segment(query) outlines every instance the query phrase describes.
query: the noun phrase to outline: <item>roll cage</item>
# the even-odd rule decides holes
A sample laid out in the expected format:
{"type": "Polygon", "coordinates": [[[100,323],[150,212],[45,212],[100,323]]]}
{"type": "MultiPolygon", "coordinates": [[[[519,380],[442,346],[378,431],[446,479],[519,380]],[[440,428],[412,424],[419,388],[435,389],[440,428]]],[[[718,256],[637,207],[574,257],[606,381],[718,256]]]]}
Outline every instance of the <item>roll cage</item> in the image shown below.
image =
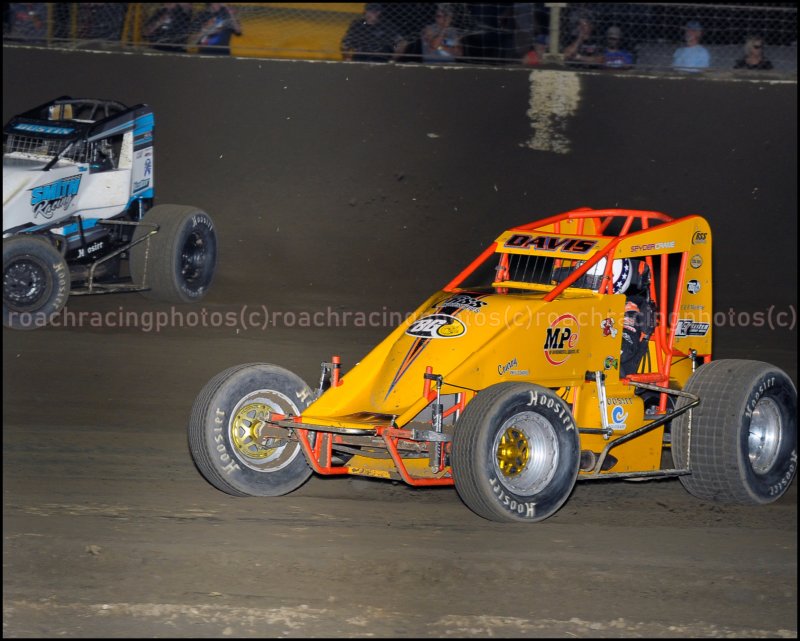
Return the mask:
{"type": "MultiPolygon", "coordinates": [[[[693,245],[699,232],[692,233],[689,226],[701,218],[692,216],[677,220],[660,212],[619,209],[601,209],[580,208],[511,229],[502,234],[444,288],[446,292],[459,293],[476,289],[470,282],[472,276],[494,272],[495,276],[490,285],[495,293],[506,294],[540,292],[545,302],[568,296],[576,290],[590,290],[602,295],[613,294],[612,265],[615,258],[634,258],[644,260],[653,275],[649,288],[650,298],[656,306],[657,320],[650,353],[656,360],[654,371],[631,374],[624,379],[629,383],[640,383],[669,387],[671,365],[676,358],[686,358],[706,362],[711,361],[711,349],[699,354],[696,350],[681,351],[675,343],[677,337],[686,286],[686,274],[690,256],[688,238],[693,245]],[[605,257],[605,268],[598,288],[590,287],[587,274],[605,257]],[[525,259],[529,265],[520,267],[519,258],[525,259]],[[679,262],[669,259],[677,254],[679,262]]],[[[662,394],[659,411],[665,412],[668,398],[662,394]]]]}
{"type": "Polygon", "coordinates": [[[4,157],[15,157],[23,159],[50,158],[43,171],[49,171],[60,159],[89,164],[97,162],[100,157],[112,163],[113,152],[105,143],[107,138],[116,134],[118,129],[141,114],[144,105],[129,107],[118,101],[102,99],[74,98],[63,96],[15,116],[5,126],[3,132],[4,143],[3,148],[4,157]]]}

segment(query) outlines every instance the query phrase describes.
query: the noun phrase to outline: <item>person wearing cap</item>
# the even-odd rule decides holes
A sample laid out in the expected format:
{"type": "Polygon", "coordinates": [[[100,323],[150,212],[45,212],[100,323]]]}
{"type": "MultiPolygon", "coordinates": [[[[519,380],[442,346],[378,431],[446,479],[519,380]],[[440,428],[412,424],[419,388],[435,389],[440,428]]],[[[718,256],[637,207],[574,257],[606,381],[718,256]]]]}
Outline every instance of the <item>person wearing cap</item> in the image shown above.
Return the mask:
{"type": "Polygon", "coordinates": [[[697,71],[710,67],[710,55],[707,49],[700,44],[702,33],[702,25],[696,20],[692,20],[686,24],[684,30],[685,46],[676,49],[673,56],[673,67],[679,70],[690,71],[697,71]]]}
{"type": "Polygon", "coordinates": [[[382,5],[378,3],[366,3],[363,17],[355,20],[351,23],[341,42],[341,52],[344,60],[375,62],[384,62],[393,61],[404,52],[408,43],[403,37],[399,29],[389,21],[382,18],[382,5]]]}
{"type": "Polygon", "coordinates": [[[629,51],[622,48],[622,30],[617,26],[610,26],[606,32],[606,44],[603,53],[603,63],[606,68],[623,69],[633,67],[635,60],[634,54],[629,51]]]}

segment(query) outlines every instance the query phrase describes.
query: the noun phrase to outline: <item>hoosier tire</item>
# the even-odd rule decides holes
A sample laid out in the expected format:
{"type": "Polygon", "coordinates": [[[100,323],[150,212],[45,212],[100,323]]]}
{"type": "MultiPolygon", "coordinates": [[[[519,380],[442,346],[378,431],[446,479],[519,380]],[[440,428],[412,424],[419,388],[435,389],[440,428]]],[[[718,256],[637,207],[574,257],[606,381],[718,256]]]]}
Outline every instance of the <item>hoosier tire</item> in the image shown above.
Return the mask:
{"type": "MultiPolygon", "coordinates": [[[[135,283],[148,287],[142,294],[151,299],[174,303],[186,303],[198,301],[205,295],[213,279],[217,260],[217,237],[213,221],[207,213],[194,207],[164,204],[149,209],[142,222],[159,225],[159,231],[131,248],[130,263],[131,275],[135,283]]],[[[133,238],[134,242],[152,232],[152,226],[141,225],[136,228],[133,238]]]]}
{"type": "Polygon", "coordinates": [[[205,478],[218,489],[234,496],[280,496],[291,492],[300,486],[313,474],[298,442],[273,438],[262,445],[258,433],[264,414],[269,411],[285,414],[300,414],[312,399],[312,391],[299,377],[285,369],[265,363],[254,363],[232,367],[220,373],[210,380],[195,400],[188,428],[189,448],[196,465],[205,478]]]}
{"type": "MultiPolygon", "coordinates": [[[[719,360],[702,365],[689,380],[684,390],[700,397],[700,405],[672,421],[672,449],[677,467],[691,468],[691,474],[680,477],[681,482],[690,493],[699,498],[721,502],[748,504],[765,504],[775,501],[788,489],[797,470],[797,391],[790,378],[782,370],[767,363],[745,360],[719,360]]],[[[686,403],[681,399],[678,406],[686,403]]]]}
{"type": "Polygon", "coordinates": [[[455,427],[451,455],[451,465],[457,492],[466,505],[480,516],[493,521],[510,522],[537,522],[547,518],[557,511],[570,495],[577,478],[579,466],[579,436],[571,413],[565,402],[549,389],[527,383],[500,383],[484,389],[467,406],[455,427]]]}
{"type": "Polygon", "coordinates": [[[70,271],[64,258],[56,248],[45,239],[34,236],[17,236],[3,240],[3,320],[4,326],[16,329],[32,329],[44,326],[66,305],[70,290],[70,271]]]}

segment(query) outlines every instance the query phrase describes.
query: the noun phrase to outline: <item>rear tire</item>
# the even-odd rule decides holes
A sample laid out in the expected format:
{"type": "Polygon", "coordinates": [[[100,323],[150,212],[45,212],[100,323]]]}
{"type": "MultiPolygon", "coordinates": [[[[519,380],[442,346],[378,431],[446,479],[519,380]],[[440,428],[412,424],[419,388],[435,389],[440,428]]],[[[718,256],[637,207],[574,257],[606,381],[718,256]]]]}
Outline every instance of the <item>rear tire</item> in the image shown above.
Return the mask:
{"type": "MultiPolygon", "coordinates": [[[[676,465],[682,468],[691,467],[691,474],[679,477],[685,488],[697,498],[722,502],[748,504],[766,504],[775,501],[788,489],[795,475],[797,466],[797,390],[788,375],[778,368],[763,362],[744,360],[719,360],[703,365],[689,379],[684,391],[700,396],[700,405],[672,421],[672,449],[676,465]]],[[[678,407],[688,402],[681,398],[678,407]]]]}
{"type": "Polygon", "coordinates": [[[47,324],[65,307],[70,291],[70,271],[64,258],[53,245],[43,238],[32,236],[17,236],[3,240],[3,320],[4,326],[16,329],[35,329],[47,324]]]}
{"type": "Polygon", "coordinates": [[[554,514],[568,498],[577,479],[580,454],[578,433],[568,405],[551,390],[535,385],[523,383],[500,383],[484,389],[467,406],[455,427],[451,456],[452,471],[458,493],[468,507],[486,519],[503,522],[538,522],[554,514]]]}
{"type": "MultiPolygon", "coordinates": [[[[213,279],[217,258],[217,237],[212,218],[202,210],[190,206],[166,205],[157,205],[149,210],[143,219],[143,223],[158,224],[159,231],[130,249],[130,270],[134,282],[151,289],[141,292],[145,297],[172,303],[186,303],[198,301],[205,295],[213,279]]],[[[147,225],[136,226],[133,241],[139,240],[153,230],[147,225]]]]}
{"type": "Polygon", "coordinates": [[[313,396],[311,389],[295,374],[278,366],[262,363],[255,363],[236,366],[223,371],[210,380],[197,397],[194,403],[188,428],[189,448],[198,469],[209,482],[222,491],[235,496],[277,496],[289,493],[301,486],[313,473],[298,442],[274,438],[264,445],[259,442],[258,434],[261,418],[269,411],[285,414],[299,414],[306,408],[313,396]]]}

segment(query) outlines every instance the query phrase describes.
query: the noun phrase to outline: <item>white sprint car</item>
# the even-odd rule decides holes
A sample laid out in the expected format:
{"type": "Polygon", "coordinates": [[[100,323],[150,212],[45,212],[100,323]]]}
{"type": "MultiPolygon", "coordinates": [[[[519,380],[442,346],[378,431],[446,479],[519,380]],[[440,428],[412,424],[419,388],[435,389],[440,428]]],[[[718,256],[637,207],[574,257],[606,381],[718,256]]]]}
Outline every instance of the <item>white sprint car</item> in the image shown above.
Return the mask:
{"type": "Polygon", "coordinates": [[[114,100],[78,99],[63,96],[12,118],[4,127],[3,174],[3,325],[19,329],[41,327],[62,310],[70,295],[139,291],[154,299],[178,303],[195,302],[204,296],[213,279],[217,256],[217,236],[211,216],[194,206],[154,204],[154,113],[144,103],[130,107],[114,100]]]}

